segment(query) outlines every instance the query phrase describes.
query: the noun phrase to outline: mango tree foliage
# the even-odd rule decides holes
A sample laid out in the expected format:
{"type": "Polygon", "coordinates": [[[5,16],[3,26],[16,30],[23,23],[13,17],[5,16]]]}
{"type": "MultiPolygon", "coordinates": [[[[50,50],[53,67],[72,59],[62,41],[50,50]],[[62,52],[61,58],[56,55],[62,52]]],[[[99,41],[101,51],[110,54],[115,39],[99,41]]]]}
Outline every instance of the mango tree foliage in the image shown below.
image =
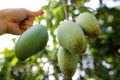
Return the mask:
{"type": "MultiPolygon", "coordinates": [[[[116,6],[111,8],[107,7],[103,2],[105,0],[99,0],[100,2],[99,7],[95,10],[89,7],[86,7],[84,4],[90,0],[68,0],[69,4],[67,4],[66,0],[48,0],[48,5],[46,5],[42,7],[45,11],[45,15],[38,17],[36,17],[35,22],[38,23],[45,25],[49,33],[49,41],[45,48],[45,49],[40,52],[37,53],[31,57],[24,61],[19,61],[16,57],[14,53],[14,46],[13,49],[9,49],[5,48],[3,52],[0,52],[0,56],[4,56],[0,58],[0,80],[65,80],[64,75],[61,73],[56,56],[58,49],[58,44],[56,38],[56,30],[60,22],[66,19],[70,20],[75,21],[77,16],[81,13],[84,12],[89,12],[95,15],[97,19],[100,26],[100,31],[101,29],[100,35],[96,38],[87,38],[88,45],[87,46],[87,52],[79,56],[79,61],[76,72],[72,78],[74,80],[91,80],[89,79],[96,80],[120,80],[120,6],[116,6]]],[[[17,39],[13,39],[14,44],[16,44],[17,39]]],[[[115,2],[119,2],[120,1],[114,0],[115,2]]]]}

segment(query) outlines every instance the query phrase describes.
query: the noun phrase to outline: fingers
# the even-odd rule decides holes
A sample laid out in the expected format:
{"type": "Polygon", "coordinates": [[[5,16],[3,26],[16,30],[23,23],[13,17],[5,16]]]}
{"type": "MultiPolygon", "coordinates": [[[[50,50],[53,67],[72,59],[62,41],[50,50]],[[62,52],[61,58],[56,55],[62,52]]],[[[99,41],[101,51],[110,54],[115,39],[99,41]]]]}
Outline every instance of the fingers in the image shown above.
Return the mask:
{"type": "Polygon", "coordinates": [[[23,32],[33,25],[33,22],[35,17],[43,14],[45,12],[41,9],[39,10],[35,12],[34,12],[27,10],[28,17],[22,21],[21,21],[19,25],[22,32],[21,33],[23,32]]]}
{"type": "Polygon", "coordinates": [[[35,18],[28,18],[26,19],[20,23],[20,28],[23,30],[25,30],[32,26],[34,19],[35,18]]]}
{"type": "Polygon", "coordinates": [[[39,10],[34,12],[32,11],[28,11],[29,16],[33,17],[41,15],[45,14],[43,13],[45,12],[41,9],[39,10]]]}
{"type": "Polygon", "coordinates": [[[22,21],[19,23],[19,28],[22,30],[17,33],[20,34],[21,34],[26,30],[33,25],[33,22],[36,16],[38,16],[44,14],[44,12],[41,8],[40,10],[34,12],[32,11],[26,10],[26,14],[27,12],[28,17],[27,17],[22,21]]]}
{"type": "Polygon", "coordinates": [[[21,29],[20,29],[18,24],[8,23],[6,23],[10,26],[7,27],[7,29],[6,33],[10,33],[15,35],[19,35],[23,33],[25,30],[21,29]]]}
{"type": "Polygon", "coordinates": [[[43,14],[45,12],[41,9],[35,12],[27,10],[28,15],[29,16],[20,23],[21,29],[25,30],[29,28],[31,25],[32,27],[33,22],[35,17],[43,14]]]}

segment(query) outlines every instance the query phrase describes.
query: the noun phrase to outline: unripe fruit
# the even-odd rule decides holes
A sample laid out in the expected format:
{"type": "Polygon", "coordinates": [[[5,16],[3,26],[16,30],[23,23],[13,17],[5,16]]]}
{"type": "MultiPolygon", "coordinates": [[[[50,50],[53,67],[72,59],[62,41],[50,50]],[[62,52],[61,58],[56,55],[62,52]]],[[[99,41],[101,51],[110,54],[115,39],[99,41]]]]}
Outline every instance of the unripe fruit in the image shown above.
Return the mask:
{"type": "Polygon", "coordinates": [[[74,74],[76,70],[78,61],[79,59],[79,54],[73,54],[71,53],[67,50],[61,47],[60,47],[57,54],[58,64],[62,73],[63,73],[65,77],[71,78],[74,74]]]}
{"type": "Polygon", "coordinates": [[[58,26],[57,33],[57,38],[59,43],[62,47],[66,49],[71,53],[77,54],[80,53],[84,53],[86,50],[86,43],[85,36],[82,30],[79,26],[79,25],[71,21],[64,21],[58,26]]]}
{"type": "Polygon", "coordinates": [[[86,12],[83,13],[82,13],[77,17],[76,22],[76,23],[80,25],[80,26],[83,30],[86,35],[90,37],[97,37],[98,36],[100,31],[99,27],[99,23],[98,25],[97,20],[95,16],[90,13],[86,12]]]}
{"type": "Polygon", "coordinates": [[[48,40],[48,34],[47,30],[43,25],[37,24],[35,25],[34,25],[25,31],[19,38],[16,44],[15,49],[15,53],[17,58],[22,61],[23,60],[24,60],[36,53],[42,50],[45,46],[48,40]]]}

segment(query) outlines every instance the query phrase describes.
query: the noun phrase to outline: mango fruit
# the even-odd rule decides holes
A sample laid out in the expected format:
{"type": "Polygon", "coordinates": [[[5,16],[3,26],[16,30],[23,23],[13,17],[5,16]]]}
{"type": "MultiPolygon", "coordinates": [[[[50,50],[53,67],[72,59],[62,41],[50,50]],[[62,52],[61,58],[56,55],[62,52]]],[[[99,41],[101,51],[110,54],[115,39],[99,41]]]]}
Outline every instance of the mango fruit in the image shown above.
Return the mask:
{"type": "Polygon", "coordinates": [[[70,78],[73,76],[76,70],[78,61],[79,59],[79,54],[73,54],[71,53],[67,50],[62,47],[59,47],[57,55],[58,63],[59,66],[61,71],[64,75],[65,77],[70,78]]]}
{"type": "Polygon", "coordinates": [[[84,12],[79,15],[78,16],[76,20],[76,23],[80,25],[80,26],[83,30],[86,36],[87,35],[89,37],[97,37],[98,36],[100,32],[99,25],[95,16],[88,12],[84,12]]]}
{"type": "Polygon", "coordinates": [[[82,30],[79,26],[79,25],[71,21],[65,21],[61,22],[57,29],[57,37],[56,35],[59,44],[64,48],[68,50],[69,52],[74,54],[83,53],[86,51],[86,43],[85,36],[82,30]]]}
{"type": "Polygon", "coordinates": [[[35,54],[43,49],[44,49],[45,46],[48,40],[48,34],[47,29],[42,25],[40,24],[36,24],[34,25],[28,29],[21,35],[17,41],[16,45],[15,46],[15,54],[18,59],[22,61],[35,54]]]}

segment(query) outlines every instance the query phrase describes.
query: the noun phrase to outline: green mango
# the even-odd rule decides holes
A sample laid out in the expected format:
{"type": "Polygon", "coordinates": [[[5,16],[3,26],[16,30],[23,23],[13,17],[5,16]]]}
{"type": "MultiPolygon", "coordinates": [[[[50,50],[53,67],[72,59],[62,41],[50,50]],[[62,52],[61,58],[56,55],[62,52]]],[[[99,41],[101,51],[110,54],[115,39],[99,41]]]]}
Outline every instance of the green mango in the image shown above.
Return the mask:
{"type": "Polygon", "coordinates": [[[57,33],[57,39],[59,43],[62,47],[66,49],[71,53],[77,54],[80,53],[84,53],[86,50],[86,44],[87,46],[85,36],[82,30],[79,26],[79,25],[71,21],[65,21],[61,22],[62,23],[58,26],[57,33]]]}
{"type": "Polygon", "coordinates": [[[95,16],[88,12],[83,12],[85,13],[81,13],[78,17],[77,16],[76,23],[80,25],[80,26],[83,30],[85,34],[86,35],[90,37],[97,37],[98,36],[100,32],[99,25],[95,16]]]}
{"type": "Polygon", "coordinates": [[[35,24],[37,25],[34,25],[28,29],[21,35],[17,41],[16,45],[15,46],[15,54],[18,59],[22,61],[35,54],[43,49],[44,49],[45,45],[47,44],[48,38],[48,34],[47,30],[44,26],[40,24],[35,24]]]}
{"type": "Polygon", "coordinates": [[[78,61],[79,59],[79,54],[73,54],[71,53],[67,50],[62,47],[61,46],[58,50],[57,56],[58,62],[58,64],[62,73],[63,73],[65,77],[70,78],[73,76],[76,70],[78,61]]]}

